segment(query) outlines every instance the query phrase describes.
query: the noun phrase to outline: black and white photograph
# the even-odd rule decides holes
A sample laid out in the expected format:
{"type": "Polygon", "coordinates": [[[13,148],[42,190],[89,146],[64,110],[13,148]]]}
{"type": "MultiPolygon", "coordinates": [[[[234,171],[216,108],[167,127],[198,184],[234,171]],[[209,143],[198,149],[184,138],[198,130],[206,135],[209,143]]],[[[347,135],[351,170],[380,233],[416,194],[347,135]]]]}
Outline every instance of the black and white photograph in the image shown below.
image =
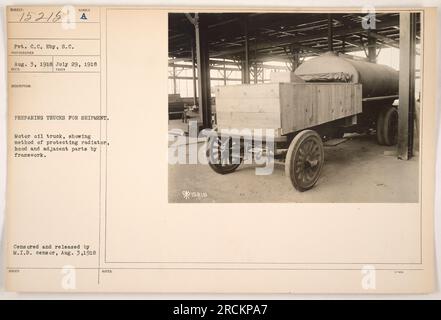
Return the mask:
{"type": "Polygon", "coordinates": [[[439,227],[440,127],[440,6],[432,0],[420,4],[376,1],[369,3],[288,2],[281,4],[256,0],[245,3],[196,2],[183,5],[179,1],[133,5],[115,2],[111,4],[17,4],[4,7],[3,88],[4,139],[0,147],[4,151],[4,210],[0,212],[4,249],[0,257],[0,299],[26,299],[37,296],[57,297],[160,298],[185,298],[166,305],[167,318],[280,317],[265,299],[399,299],[440,297],[437,269],[440,253],[437,241],[439,227]],[[230,298],[243,301],[204,304],[203,299],[230,298]]]}
{"type": "Polygon", "coordinates": [[[380,12],[367,8],[361,12],[276,12],[168,13],[168,202],[269,203],[417,203],[420,198],[420,129],[422,125],[420,118],[423,64],[420,58],[423,39],[421,32],[422,14],[413,12],[380,12]]]}

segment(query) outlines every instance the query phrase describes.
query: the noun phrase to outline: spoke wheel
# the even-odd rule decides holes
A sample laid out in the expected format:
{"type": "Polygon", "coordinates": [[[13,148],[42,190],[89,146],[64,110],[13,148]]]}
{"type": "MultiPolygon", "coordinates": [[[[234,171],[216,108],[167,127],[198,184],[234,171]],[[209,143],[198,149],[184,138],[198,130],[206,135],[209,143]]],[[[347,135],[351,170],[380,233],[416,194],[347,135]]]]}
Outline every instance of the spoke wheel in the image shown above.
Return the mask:
{"type": "Polygon", "coordinates": [[[314,130],[304,130],[295,136],[289,146],[285,161],[285,172],[295,189],[299,191],[305,191],[311,189],[315,184],[319,178],[324,162],[324,151],[322,139],[314,130]]]}
{"type": "Polygon", "coordinates": [[[243,160],[243,149],[240,144],[240,140],[229,137],[221,137],[216,135],[209,137],[207,150],[206,154],[208,159],[208,163],[211,168],[217,173],[222,174],[226,174],[234,172],[240,165],[243,160]]]}

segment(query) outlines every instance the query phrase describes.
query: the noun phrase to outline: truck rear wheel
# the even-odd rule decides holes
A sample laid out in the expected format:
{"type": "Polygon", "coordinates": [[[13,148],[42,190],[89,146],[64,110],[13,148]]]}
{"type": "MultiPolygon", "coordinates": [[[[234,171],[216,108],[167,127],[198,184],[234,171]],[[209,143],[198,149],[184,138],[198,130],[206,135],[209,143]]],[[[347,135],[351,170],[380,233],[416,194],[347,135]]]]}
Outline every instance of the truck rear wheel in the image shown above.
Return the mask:
{"type": "Polygon", "coordinates": [[[377,140],[380,145],[384,145],[389,146],[395,145],[397,143],[398,131],[398,112],[396,108],[392,106],[390,106],[381,111],[379,114],[377,122],[377,140]]]}
{"type": "Polygon", "coordinates": [[[384,126],[384,109],[382,109],[379,113],[377,119],[377,121],[376,126],[377,124],[376,133],[377,143],[380,145],[384,145],[384,134],[383,130],[384,126]]]}
{"type": "Polygon", "coordinates": [[[314,130],[304,130],[297,134],[291,142],[286,155],[285,164],[285,174],[290,180],[295,189],[302,192],[311,189],[318,180],[324,163],[324,149],[321,137],[314,130]]]}
{"type": "Polygon", "coordinates": [[[397,144],[398,136],[398,112],[396,108],[394,107],[389,107],[386,111],[384,117],[384,130],[383,128],[384,136],[384,144],[388,146],[391,146],[397,144]]]}

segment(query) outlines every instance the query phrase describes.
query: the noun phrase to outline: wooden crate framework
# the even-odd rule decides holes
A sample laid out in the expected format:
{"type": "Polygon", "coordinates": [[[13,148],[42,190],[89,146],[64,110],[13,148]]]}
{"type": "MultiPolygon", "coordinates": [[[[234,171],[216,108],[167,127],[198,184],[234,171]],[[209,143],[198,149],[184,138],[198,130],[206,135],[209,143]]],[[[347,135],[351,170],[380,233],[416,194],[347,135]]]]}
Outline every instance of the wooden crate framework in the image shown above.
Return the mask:
{"type": "Polygon", "coordinates": [[[223,86],[215,88],[216,100],[217,123],[218,129],[272,129],[276,130],[276,136],[285,135],[336,120],[355,115],[362,112],[362,85],[351,83],[269,83],[265,84],[223,86]]]}

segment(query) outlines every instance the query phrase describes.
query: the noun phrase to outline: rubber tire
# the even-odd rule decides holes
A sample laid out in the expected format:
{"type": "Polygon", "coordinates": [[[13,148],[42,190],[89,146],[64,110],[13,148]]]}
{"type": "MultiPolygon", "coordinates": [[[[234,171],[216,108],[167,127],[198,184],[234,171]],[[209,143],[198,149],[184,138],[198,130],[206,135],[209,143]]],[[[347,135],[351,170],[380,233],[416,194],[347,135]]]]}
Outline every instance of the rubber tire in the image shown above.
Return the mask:
{"type": "Polygon", "coordinates": [[[212,170],[219,174],[225,175],[233,172],[240,166],[240,162],[239,164],[234,164],[234,166],[230,166],[226,168],[221,166],[222,165],[213,164],[209,162],[209,165],[212,170]]]}
{"type": "Polygon", "coordinates": [[[233,172],[240,166],[243,161],[243,157],[241,157],[240,162],[241,163],[229,165],[228,167],[223,167],[222,165],[216,164],[211,163],[210,158],[210,151],[212,148],[211,141],[208,150],[207,148],[206,154],[208,161],[209,167],[214,171],[219,174],[225,175],[233,172]]]}
{"type": "Polygon", "coordinates": [[[398,112],[396,108],[391,106],[386,109],[384,113],[383,120],[383,137],[384,145],[388,146],[392,146],[397,144],[398,132],[397,133],[398,127],[398,112]],[[393,136],[389,136],[389,132],[391,129],[392,121],[396,121],[396,131],[393,136]]]}
{"type": "Polygon", "coordinates": [[[385,136],[384,131],[384,115],[386,110],[384,109],[382,109],[379,113],[377,118],[377,122],[376,135],[377,141],[379,145],[383,145],[385,144],[384,137],[385,136]]]}
{"type": "Polygon", "coordinates": [[[297,134],[291,142],[288,149],[285,160],[285,173],[288,178],[291,182],[295,189],[301,192],[307,191],[313,187],[319,179],[320,175],[324,162],[324,150],[323,143],[321,138],[316,131],[312,130],[304,130],[297,134]],[[322,160],[319,164],[319,168],[317,173],[312,183],[305,187],[301,185],[297,180],[296,176],[293,162],[296,158],[296,154],[299,152],[299,148],[305,140],[312,137],[318,140],[322,160]]]}

